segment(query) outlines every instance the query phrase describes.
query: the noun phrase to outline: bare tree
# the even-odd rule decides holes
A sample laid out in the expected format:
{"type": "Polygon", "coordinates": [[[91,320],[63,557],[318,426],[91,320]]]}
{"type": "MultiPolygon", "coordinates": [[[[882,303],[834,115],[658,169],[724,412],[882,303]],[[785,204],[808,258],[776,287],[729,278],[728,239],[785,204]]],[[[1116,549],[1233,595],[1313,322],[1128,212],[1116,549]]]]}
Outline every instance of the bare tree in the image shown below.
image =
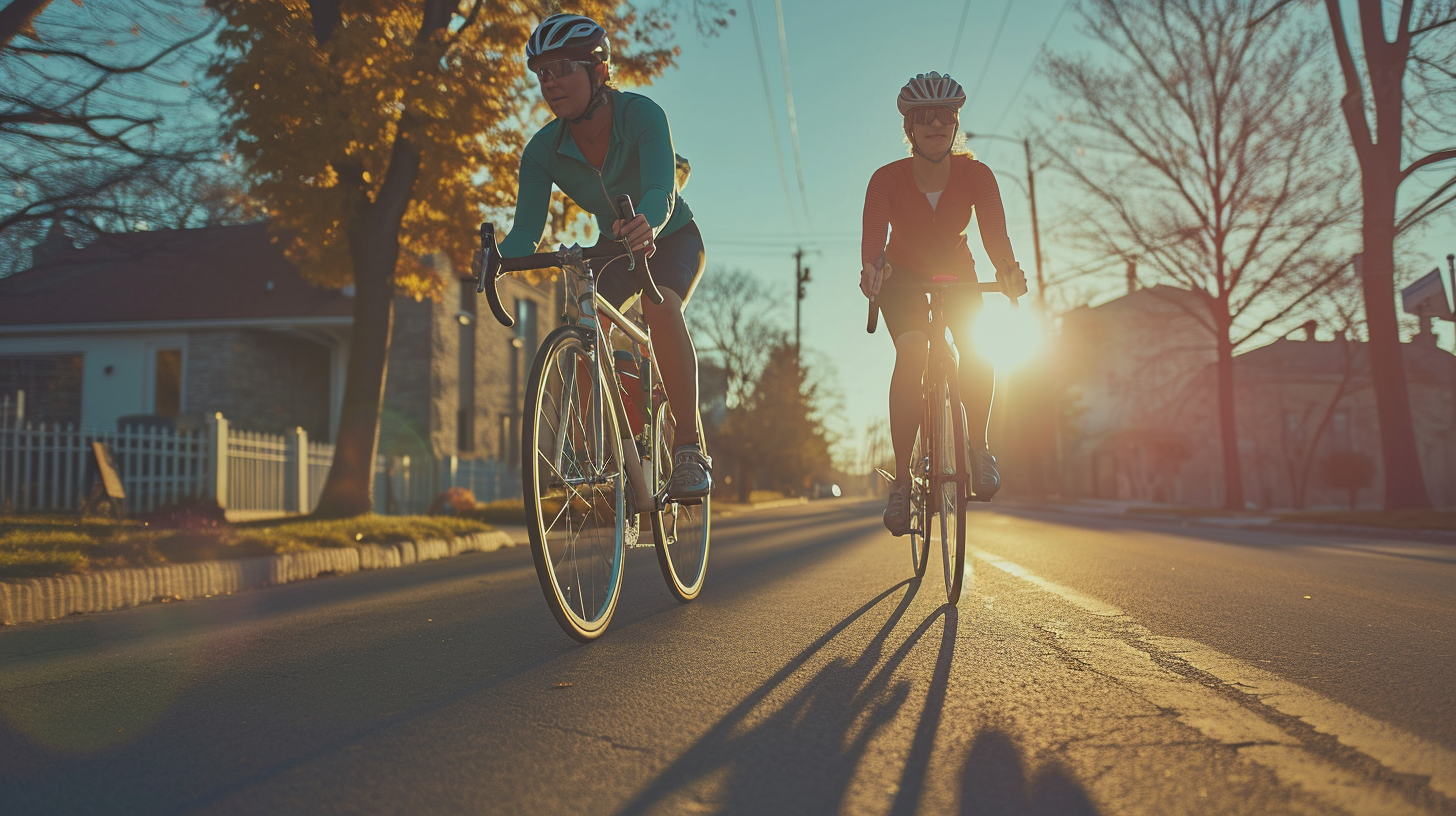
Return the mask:
{"type": "Polygon", "coordinates": [[[1430,504],[1417,450],[1394,301],[1396,237],[1456,200],[1456,93],[1456,0],[1400,0],[1394,27],[1387,26],[1384,0],[1358,0],[1358,15],[1364,72],[1351,48],[1339,0],[1324,2],[1345,88],[1340,104],[1359,165],[1362,197],[1362,261],[1360,269],[1370,341],[1369,350],[1380,430],[1385,482],[1384,504],[1388,509],[1427,508],[1430,504]],[[1425,187],[1416,203],[1402,208],[1397,201],[1400,187],[1427,169],[1439,171],[1441,177],[1425,187]]]}
{"type": "Polygon", "coordinates": [[[187,197],[204,185],[228,186],[228,166],[217,164],[219,130],[206,114],[206,99],[195,83],[204,72],[205,46],[216,21],[200,0],[145,0],[126,4],[13,4],[5,9],[35,6],[13,31],[0,26],[0,142],[7,158],[0,166],[0,244],[11,248],[0,274],[16,271],[25,256],[23,247],[37,239],[51,222],[67,222],[74,237],[136,228],[140,224],[164,223],[199,204],[187,197]]]}
{"type": "Polygon", "coordinates": [[[685,315],[701,345],[698,351],[716,356],[727,374],[728,386],[727,401],[730,408],[743,404],[751,394],[755,383],[772,350],[785,339],[785,331],[778,319],[779,303],[771,295],[760,279],[743,270],[719,267],[708,271],[702,278],[693,294],[685,315]]]}
{"type": "Polygon", "coordinates": [[[1337,139],[1322,103],[1331,93],[1319,74],[1320,39],[1292,19],[1292,11],[1249,0],[1091,0],[1082,8],[1085,32],[1108,50],[1105,56],[1053,56],[1045,72],[1069,110],[1068,123],[1045,140],[1057,166],[1079,184],[1094,205],[1082,238],[1100,251],[1138,262],[1140,276],[1169,281],[1197,296],[1172,300],[1208,329],[1217,353],[1218,408],[1224,476],[1224,506],[1241,509],[1244,497],[1234,405],[1233,356],[1236,349],[1280,322],[1340,272],[1326,260],[1333,231],[1351,214],[1342,192],[1349,174],[1333,160],[1337,139]]]}

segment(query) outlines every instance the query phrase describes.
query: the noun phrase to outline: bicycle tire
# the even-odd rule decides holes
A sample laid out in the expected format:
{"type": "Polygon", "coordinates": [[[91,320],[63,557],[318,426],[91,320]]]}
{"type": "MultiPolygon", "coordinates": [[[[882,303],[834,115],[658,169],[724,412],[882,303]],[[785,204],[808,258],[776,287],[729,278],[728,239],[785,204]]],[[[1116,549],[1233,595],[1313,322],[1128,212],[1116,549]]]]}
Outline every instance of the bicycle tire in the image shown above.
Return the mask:
{"type": "Polygon", "coordinates": [[[965,421],[954,371],[938,375],[932,392],[934,397],[933,410],[936,427],[932,460],[932,488],[936,516],[939,520],[939,536],[943,558],[943,567],[948,603],[953,606],[957,604],[962,593],[965,575],[966,493],[969,481],[967,473],[965,421]]]}
{"type": "Polygon", "coordinates": [[[917,436],[912,448],[910,471],[911,485],[908,498],[911,529],[909,536],[912,567],[916,579],[923,578],[928,565],[929,544],[930,540],[928,525],[927,501],[929,490],[928,478],[930,474],[929,461],[924,449],[925,428],[930,427],[922,422],[922,431],[917,436]]]}
{"type": "MultiPolygon", "coordinates": [[[[662,508],[650,514],[659,565],[670,591],[679,602],[687,603],[698,597],[705,581],[710,545],[711,519],[711,494],[691,504],[665,499],[662,508]]],[[[657,408],[654,423],[652,466],[654,495],[664,496],[671,473],[675,420],[665,399],[657,408]]],[[[699,425],[700,436],[705,454],[707,449],[699,425]]]]}
{"type": "Polygon", "coordinates": [[[523,492],[533,558],[547,604],[561,628],[574,639],[586,643],[605,633],[620,596],[625,553],[626,489],[616,417],[604,388],[591,403],[601,405],[600,422],[592,416],[592,406],[582,410],[583,397],[590,397],[591,366],[596,366],[585,335],[575,326],[563,326],[549,335],[535,358],[527,383],[521,443],[523,492]]]}

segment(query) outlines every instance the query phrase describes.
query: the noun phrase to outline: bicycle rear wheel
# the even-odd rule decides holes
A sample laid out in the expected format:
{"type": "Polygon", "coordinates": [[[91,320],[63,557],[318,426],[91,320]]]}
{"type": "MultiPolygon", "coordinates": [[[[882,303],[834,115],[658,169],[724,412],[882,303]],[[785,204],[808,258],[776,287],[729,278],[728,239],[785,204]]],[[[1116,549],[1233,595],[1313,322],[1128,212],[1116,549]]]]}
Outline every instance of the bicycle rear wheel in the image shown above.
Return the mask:
{"type": "MultiPolygon", "coordinates": [[[[653,513],[651,517],[659,564],[670,591],[680,602],[690,602],[698,596],[704,583],[709,550],[711,495],[689,503],[665,500],[663,508],[653,513]]],[[[654,496],[664,496],[671,474],[675,420],[665,399],[656,409],[652,458],[652,473],[654,496]]],[[[707,454],[706,441],[702,439],[703,449],[707,454]]]]}
{"type": "Polygon", "coordinates": [[[522,445],[522,473],[528,532],[538,577],[553,615],[566,634],[584,643],[605,632],[620,595],[624,556],[625,491],[621,445],[609,394],[591,379],[595,362],[581,333],[574,327],[561,327],[548,337],[535,359],[527,384],[522,445]]]}
{"type": "Polygon", "coordinates": [[[966,568],[964,558],[965,548],[966,492],[969,481],[967,468],[965,423],[956,381],[953,374],[940,376],[932,392],[936,428],[932,458],[932,499],[935,505],[934,511],[939,521],[939,533],[948,603],[956,605],[962,592],[966,568]]]}

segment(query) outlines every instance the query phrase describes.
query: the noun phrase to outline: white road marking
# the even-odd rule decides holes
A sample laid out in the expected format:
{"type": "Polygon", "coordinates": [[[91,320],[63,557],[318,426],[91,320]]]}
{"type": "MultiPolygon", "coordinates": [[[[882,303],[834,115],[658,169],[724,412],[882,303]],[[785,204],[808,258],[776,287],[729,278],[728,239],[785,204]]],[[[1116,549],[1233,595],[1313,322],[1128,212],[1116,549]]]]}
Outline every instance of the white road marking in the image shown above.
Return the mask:
{"type": "Polygon", "coordinates": [[[1240,756],[1271,769],[1284,782],[1297,785],[1335,805],[1354,814],[1415,814],[1427,812],[1401,796],[1325,760],[1304,747],[1297,738],[1249,708],[1155,662],[1149,653],[1129,643],[1130,639],[1187,664],[1258,700],[1272,709],[1301,720],[1398,773],[1427,777],[1434,792],[1456,799],[1456,753],[1331,700],[1291,682],[1191,640],[1158,636],[1127,618],[1118,608],[1040,577],[1013,562],[982,550],[973,550],[974,557],[1054,595],[1100,619],[1120,617],[1115,634],[1057,622],[1041,627],[1057,636],[1077,659],[1132,689],[1153,704],[1176,712],[1180,721],[1219,742],[1236,747],[1240,756]]]}

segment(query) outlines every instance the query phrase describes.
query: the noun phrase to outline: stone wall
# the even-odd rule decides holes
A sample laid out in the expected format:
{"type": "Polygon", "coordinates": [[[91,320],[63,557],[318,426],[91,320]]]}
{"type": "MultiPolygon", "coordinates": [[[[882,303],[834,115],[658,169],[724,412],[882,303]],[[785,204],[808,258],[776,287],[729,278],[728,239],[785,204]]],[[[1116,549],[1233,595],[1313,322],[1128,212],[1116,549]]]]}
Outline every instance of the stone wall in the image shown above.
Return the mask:
{"type": "Polygon", "coordinates": [[[184,383],[186,413],[208,415],[219,411],[241,429],[279,433],[301,425],[313,439],[326,439],[329,435],[330,350],[307,339],[284,333],[260,330],[222,330],[189,332],[184,383]]]}

